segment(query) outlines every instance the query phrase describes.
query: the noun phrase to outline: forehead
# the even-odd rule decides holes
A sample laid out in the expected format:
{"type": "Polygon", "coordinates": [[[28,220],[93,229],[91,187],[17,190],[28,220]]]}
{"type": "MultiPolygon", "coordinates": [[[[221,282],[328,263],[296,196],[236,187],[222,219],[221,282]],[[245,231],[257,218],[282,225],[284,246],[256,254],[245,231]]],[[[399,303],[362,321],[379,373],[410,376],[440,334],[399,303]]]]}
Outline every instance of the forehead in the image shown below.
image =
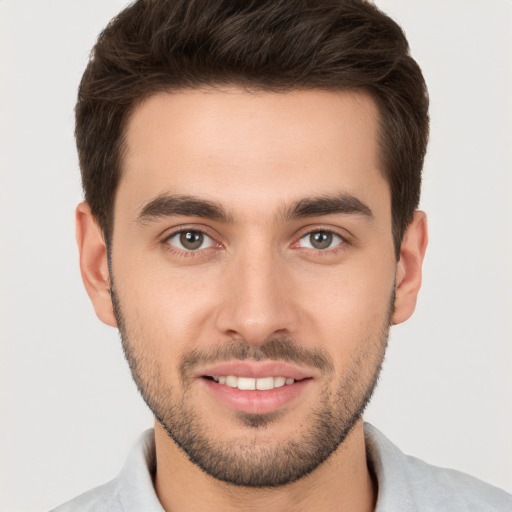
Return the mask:
{"type": "Polygon", "coordinates": [[[133,112],[126,129],[126,150],[123,160],[123,171],[116,199],[116,215],[120,200],[134,210],[150,198],[163,194],[192,194],[226,204],[228,208],[264,212],[313,195],[349,193],[367,202],[380,201],[385,209],[389,206],[389,188],[379,169],[377,136],[378,110],[373,100],[366,94],[353,92],[297,91],[283,93],[252,92],[232,88],[228,89],[189,90],[156,94],[145,101],[133,112]]]}

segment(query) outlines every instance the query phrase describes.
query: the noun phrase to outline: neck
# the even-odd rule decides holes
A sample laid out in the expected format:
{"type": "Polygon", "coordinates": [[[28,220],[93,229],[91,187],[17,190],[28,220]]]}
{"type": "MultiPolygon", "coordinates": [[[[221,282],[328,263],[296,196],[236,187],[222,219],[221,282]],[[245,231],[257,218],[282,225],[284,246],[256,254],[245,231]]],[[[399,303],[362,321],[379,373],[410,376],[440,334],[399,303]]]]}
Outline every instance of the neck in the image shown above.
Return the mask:
{"type": "Polygon", "coordinates": [[[159,423],[155,422],[155,435],[157,462],[157,470],[155,480],[155,488],[160,501],[166,512],[197,512],[206,510],[224,512],[245,511],[255,512],[272,510],[282,512],[312,512],[329,510],[359,512],[369,512],[375,510],[376,492],[367,466],[363,426],[362,421],[358,421],[341,446],[333,453],[329,459],[308,475],[290,484],[273,488],[247,488],[224,483],[212,478],[192,463],[169,437],[159,423]]]}

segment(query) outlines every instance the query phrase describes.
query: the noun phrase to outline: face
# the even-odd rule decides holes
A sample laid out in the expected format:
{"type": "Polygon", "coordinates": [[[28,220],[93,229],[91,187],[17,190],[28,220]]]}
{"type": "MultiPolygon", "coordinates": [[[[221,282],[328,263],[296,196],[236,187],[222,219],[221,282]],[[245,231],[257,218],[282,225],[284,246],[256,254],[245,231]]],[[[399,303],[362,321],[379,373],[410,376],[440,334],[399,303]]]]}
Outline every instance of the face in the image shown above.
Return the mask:
{"type": "Polygon", "coordinates": [[[194,463],[218,479],[240,485],[261,486],[285,484],[309,473],[336,451],[360,416],[373,390],[384,354],[389,325],[392,321],[397,268],[392,241],[390,192],[378,165],[377,128],[378,113],[374,102],[364,94],[304,91],[279,94],[230,89],[201,91],[195,90],[153,96],[135,110],[127,127],[123,174],[116,196],[110,270],[115,320],[110,320],[111,304],[98,313],[108,324],[117,322],[131,369],[140,391],[161,425],[194,463]]]}

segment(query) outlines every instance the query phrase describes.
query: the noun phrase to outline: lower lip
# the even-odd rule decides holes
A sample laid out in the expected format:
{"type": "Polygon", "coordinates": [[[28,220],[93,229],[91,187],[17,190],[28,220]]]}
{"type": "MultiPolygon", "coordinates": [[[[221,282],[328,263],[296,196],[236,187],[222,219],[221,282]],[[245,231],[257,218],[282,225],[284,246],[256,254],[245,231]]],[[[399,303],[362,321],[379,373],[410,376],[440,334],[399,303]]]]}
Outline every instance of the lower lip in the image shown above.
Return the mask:
{"type": "Polygon", "coordinates": [[[312,381],[312,379],[305,379],[296,381],[292,384],[264,391],[258,390],[241,390],[224,385],[208,379],[203,378],[202,381],[210,393],[234,411],[255,414],[263,414],[275,412],[296,399],[312,381]]]}

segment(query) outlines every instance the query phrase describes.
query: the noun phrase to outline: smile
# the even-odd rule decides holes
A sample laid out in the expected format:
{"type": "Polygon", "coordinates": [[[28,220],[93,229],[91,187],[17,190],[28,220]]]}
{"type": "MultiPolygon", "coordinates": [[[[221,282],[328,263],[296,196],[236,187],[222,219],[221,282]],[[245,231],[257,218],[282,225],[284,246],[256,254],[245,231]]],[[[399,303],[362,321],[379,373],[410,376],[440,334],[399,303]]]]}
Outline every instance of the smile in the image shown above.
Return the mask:
{"type": "Polygon", "coordinates": [[[309,390],[315,389],[315,384],[317,375],[313,372],[285,362],[277,361],[232,360],[224,362],[220,362],[197,369],[195,376],[197,380],[204,388],[208,397],[208,403],[213,398],[233,411],[254,414],[264,414],[276,412],[286,407],[291,407],[293,403],[299,403],[298,396],[305,397],[309,390]]]}
{"type": "Polygon", "coordinates": [[[237,388],[240,390],[261,390],[265,391],[293,384],[295,379],[282,376],[273,377],[273,376],[257,378],[247,377],[229,375],[227,376],[213,376],[212,380],[222,385],[225,385],[232,388],[237,388]]]}

